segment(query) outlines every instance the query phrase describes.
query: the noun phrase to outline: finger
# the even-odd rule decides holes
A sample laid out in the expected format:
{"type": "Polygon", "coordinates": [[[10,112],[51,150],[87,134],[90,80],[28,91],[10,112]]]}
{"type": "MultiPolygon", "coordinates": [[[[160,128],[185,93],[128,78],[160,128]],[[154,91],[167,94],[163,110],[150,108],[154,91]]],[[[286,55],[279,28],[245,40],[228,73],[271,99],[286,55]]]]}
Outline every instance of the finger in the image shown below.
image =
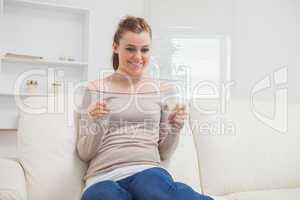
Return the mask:
{"type": "Polygon", "coordinates": [[[182,122],[186,119],[183,117],[175,117],[174,120],[176,122],[182,122]]]}
{"type": "Polygon", "coordinates": [[[178,108],[178,111],[186,112],[186,107],[187,106],[183,105],[182,106],[178,108]]]}
{"type": "Polygon", "coordinates": [[[176,106],[177,109],[186,109],[186,105],[185,104],[177,103],[176,106]]]}
{"type": "Polygon", "coordinates": [[[177,115],[187,115],[187,112],[184,110],[179,110],[175,113],[177,113],[177,115]]]}
{"type": "Polygon", "coordinates": [[[186,120],[186,117],[182,116],[176,116],[174,119],[174,121],[182,121],[186,120]]]}
{"type": "Polygon", "coordinates": [[[104,114],[109,114],[109,111],[103,110],[98,110],[100,111],[96,111],[95,113],[104,114]]]}
{"type": "Polygon", "coordinates": [[[90,112],[92,114],[107,114],[110,112],[107,110],[99,109],[95,109],[90,112]]]}
{"type": "Polygon", "coordinates": [[[102,107],[102,110],[109,112],[110,110],[110,108],[106,107],[102,107]]]}
{"type": "Polygon", "coordinates": [[[96,109],[99,110],[97,109],[101,110],[105,110],[110,111],[110,108],[107,106],[100,104],[96,104],[98,105],[95,105],[94,109],[96,109]]]}
{"type": "Polygon", "coordinates": [[[102,109],[98,110],[100,113],[109,113],[111,111],[108,109],[102,109]]]}
{"type": "Polygon", "coordinates": [[[173,124],[176,128],[182,128],[184,123],[176,122],[173,124]]]}
{"type": "Polygon", "coordinates": [[[178,125],[183,125],[185,120],[183,119],[176,119],[175,123],[180,124],[178,125]]]}
{"type": "Polygon", "coordinates": [[[174,123],[172,124],[175,128],[179,129],[180,128],[178,124],[174,123]]]}
{"type": "Polygon", "coordinates": [[[178,117],[187,118],[188,114],[187,116],[187,113],[179,113],[175,116],[178,117]]]}
{"type": "Polygon", "coordinates": [[[188,113],[184,112],[178,111],[180,112],[176,112],[174,117],[178,117],[187,118],[187,114],[188,113]]]}
{"type": "Polygon", "coordinates": [[[98,105],[105,106],[106,108],[107,104],[106,101],[100,101],[96,102],[97,107],[98,105]]]}
{"type": "Polygon", "coordinates": [[[179,108],[173,112],[177,113],[175,114],[182,114],[186,112],[185,110],[179,108]]]}
{"type": "Polygon", "coordinates": [[[107,113],[93,113],[91,116],[94,118],[100,118],[108,115],[107,114],[107,113]]]}
{"type": "Polygon", "coordinates": [[[186,120],[186,117],[185,116],[177,115],[173,117],[172,120],[169,121],[172,123],[180,122],[186,120]]]}
{"type": "Polygon", "coordinates": [[[176,104],[176,107],[175,105],[174,111],[176,111],[177,113],[177,111],[181,110],[181,105],[180,104],[176,104]]]}
{"type": "Polygon", "coordinates": [[[176,112],[173,112],[169,114],[168,119],[168,120],[172,121],[175,116],[176,116],[176,112]]]}

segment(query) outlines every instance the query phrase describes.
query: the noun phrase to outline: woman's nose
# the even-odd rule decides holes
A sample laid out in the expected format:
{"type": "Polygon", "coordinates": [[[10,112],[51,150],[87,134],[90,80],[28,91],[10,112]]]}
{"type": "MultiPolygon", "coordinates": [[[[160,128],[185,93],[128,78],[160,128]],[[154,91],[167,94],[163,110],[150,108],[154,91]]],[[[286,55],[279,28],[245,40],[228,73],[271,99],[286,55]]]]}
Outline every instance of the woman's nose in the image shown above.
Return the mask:
{"type": "Polygon", "coordinates": [[[138,60],[142,59],[142,55],[141,51],[136,51],[136,54],[135,52],[134,58],[138,60]]]}

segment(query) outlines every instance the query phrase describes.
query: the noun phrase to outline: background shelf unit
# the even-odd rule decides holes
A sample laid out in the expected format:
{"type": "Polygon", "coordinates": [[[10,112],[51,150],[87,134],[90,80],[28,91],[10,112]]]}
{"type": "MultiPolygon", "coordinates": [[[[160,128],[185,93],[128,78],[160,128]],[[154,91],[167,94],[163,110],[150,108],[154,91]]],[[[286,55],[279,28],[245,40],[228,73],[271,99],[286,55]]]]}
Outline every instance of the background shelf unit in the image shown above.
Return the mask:
{"type": "Polygon", "coordinates": [[[43,57],[44,59],[54,61],[61,57],[73,58],[76,62],[83,63],[88,62],[89,14],[88,10],[83,9],[59,6],[43,3],[41,4],[28,1],[16,0],[2,0],[3,2],[2,24],[0,29],[2,34],[1,41],[1,52],[4,53],[8,52],[21,54],[34,55],[43,57]]]}
{"type": "Polygon", "coordinates": [[[67,81],[76,84],[87,79],[89,47],[90,13],[88,9],[48,3],[44,3],[27,0],[0,0],[0,10],[1,22],[0,31],[1,35],[0,40],[0,131],[5,129],[10,130],[17,130],[17,110],[14,101],[14,84],[19,77],[30,70],[40,70],[45,72],[45,76],[32,75],[23,81],[18,96],[24,97],[33,96],[46,96],[53,95],[53,91],[48,91],[48,74],[50,69],[53,74],[53,81],[67,81]],[[37,91],[29,94],[26,90],[26,80],[35,80],[39,83],[37,91]],[[42,57],[42,59],[33,59],[9,57],[3,56],[7,53],[36,56],[42,57]],[[61,61],[61,57],[72,59],[75,61],[61,61]]]}

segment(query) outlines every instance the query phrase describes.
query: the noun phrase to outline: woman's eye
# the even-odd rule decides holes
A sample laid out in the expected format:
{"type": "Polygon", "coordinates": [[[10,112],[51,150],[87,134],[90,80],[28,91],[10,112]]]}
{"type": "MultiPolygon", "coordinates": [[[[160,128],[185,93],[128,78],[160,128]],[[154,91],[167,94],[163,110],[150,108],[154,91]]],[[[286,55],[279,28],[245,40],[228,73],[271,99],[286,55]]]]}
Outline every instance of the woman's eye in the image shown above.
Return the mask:
{"type": "Polygon", "coordinates": [[[144,53],[149,51],[149,49],[142,49],[142,53],[143,51],[144,53]]]}
{"type": "Polygon", "coordinates": [[[136,50],[133,48],[126,48],[126,50],[128,50],[130,52],[134,52],[136,50]]]}

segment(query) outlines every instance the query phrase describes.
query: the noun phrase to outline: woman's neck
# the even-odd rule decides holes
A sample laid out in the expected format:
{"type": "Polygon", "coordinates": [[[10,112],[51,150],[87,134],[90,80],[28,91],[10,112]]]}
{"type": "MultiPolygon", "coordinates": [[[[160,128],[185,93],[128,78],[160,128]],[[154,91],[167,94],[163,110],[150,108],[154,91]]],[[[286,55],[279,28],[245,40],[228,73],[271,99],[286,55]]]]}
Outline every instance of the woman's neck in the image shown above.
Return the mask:
{"type": "Polygon", "coordinates": [[[135,76],[129,75],[125,72],[121,70],[117,69],[119,70],[116,70],[112,76],[117,80],[121,81],[125,81],[135,85],[135,84],[139,83],[142,79],[142,76],[135,76]]]}
{"type": "Polygon", "coordinates": [[[157,83],[156,83],[151,79],[144,77],[145,76],[133,77],[128,75],[122,71],[120,71],[116,70],[107,80],[110,84],[111,89],[113,89],[120,92],[125,92],[132,93],[139,92],[137,93],[151,92],[151,93],[159,91],[157,87],[157,83]]]}

